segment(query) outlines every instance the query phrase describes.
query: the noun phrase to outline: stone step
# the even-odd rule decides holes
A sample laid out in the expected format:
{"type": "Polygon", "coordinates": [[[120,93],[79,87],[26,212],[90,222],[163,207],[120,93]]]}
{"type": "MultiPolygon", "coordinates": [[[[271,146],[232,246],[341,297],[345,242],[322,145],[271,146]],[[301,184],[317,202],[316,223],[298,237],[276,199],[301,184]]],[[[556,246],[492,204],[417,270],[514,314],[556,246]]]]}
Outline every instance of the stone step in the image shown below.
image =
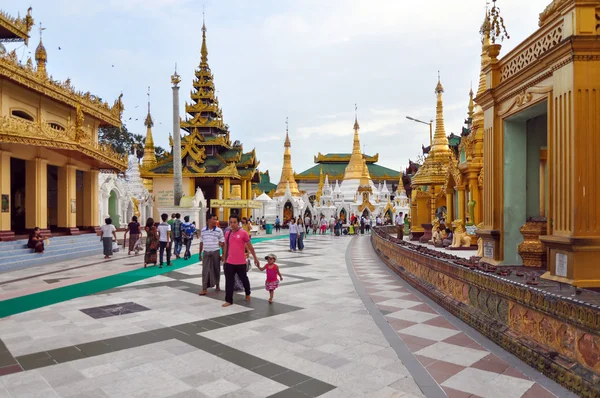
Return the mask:
{"type": "MultiPolygon", "coordinates": [[[[83,235],[64,236],[50,237],[50,245],[47,247],[54,246],[58,246],[68,244],[73,244],[79,242],[86,242],[95,240],[99,241],[100,237],[94,234],[81,234],[83,235]]],[[[3,252],[22,249],[26,249],[27,241],[29,240],[25,239],[18,240],[9,242],[0,242],[0,257],[3,252]]]]}
{"type": "Polygon", "coordinates": [[[23,259],[0,264],[0,273],[3,273],[27,268],[67,261],[90,256],[98,256],[98,259],[102,259],[102,248],[100,244],[100,247],[92,247],[86,246],[84,250],[67,252],[62,254],[42,253],[31,253],[32,256],[23,259]]]}

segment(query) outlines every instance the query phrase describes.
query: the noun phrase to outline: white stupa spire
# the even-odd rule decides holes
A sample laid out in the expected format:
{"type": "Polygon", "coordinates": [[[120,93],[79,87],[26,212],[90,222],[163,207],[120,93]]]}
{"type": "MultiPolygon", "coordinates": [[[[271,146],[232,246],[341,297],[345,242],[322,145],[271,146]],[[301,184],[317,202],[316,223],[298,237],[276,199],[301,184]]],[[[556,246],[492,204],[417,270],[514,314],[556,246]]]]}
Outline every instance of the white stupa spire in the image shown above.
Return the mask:
{"type": "Polygon", "coordinates": [[[341,190],[337,179],[335,182],[334,193],[338,193],[342,191],[341,190]]]}

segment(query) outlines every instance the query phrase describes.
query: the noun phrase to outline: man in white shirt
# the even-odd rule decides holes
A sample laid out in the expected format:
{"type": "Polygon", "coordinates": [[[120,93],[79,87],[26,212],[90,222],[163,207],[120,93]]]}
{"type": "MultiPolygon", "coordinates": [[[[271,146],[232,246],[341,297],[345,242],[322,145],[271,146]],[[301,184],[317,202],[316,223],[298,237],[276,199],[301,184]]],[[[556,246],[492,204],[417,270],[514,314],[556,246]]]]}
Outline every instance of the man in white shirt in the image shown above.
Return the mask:
{"type": "Polygon", "coordinates": [[[171,226],[167,223],[168,218],[168,214],[164,213],[161,216],[162,222],[158,226],[159,240],[159,254],[160,264],[159,268],[162,268],[163,264],[163,258],[165,249],[167,249],[167,255],[166,253],[167,262],[167,266],[171,266],[170,256],[171,252],[169,245],[171,240],[171,226]]]}
{"type": "Polygon", "coordinates": [[[208,221],[208,225],[201,231],[200,240],[200,258],[202,262],[202,290],[198,295],[206,295],[208,288],[216,287],[215,290],[220,292],[220,275],[221,269],[220,265],[221,259],[221,248],[224,246],[225,240],[223,231],[218,226],[218,219],[216,215],[210,214],[208,221]]]}

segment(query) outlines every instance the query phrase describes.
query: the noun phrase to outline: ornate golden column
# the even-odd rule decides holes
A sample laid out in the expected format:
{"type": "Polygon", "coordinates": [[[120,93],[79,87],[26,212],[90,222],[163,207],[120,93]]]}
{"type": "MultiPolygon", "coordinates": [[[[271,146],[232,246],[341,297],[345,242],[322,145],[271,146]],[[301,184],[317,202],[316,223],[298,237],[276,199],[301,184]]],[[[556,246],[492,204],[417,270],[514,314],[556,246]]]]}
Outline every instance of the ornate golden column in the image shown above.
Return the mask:
{"type": "Polygon", "coordinates": [[[472,200],[475,202],[474,219],[470,221],[475,225],[479,224],[483,220],[481,220],[479,208],[480,210],[482,206],[480,195],[478,184],[478,180],[477,175],[471,176],[470,174],[468,182],[472,200]]]}
{"type": "Polygon", "coordinates": [[[26,216],[26,228],[31,229],[38,227],[43,230],[43,233],[49,234],[47,222],[48,217],[47,210],[48,210],[47,167],[48,163],[46,159],[36,158],[26,161],[26,188],[25,192],[26,216]]]}
{"type": "MultiPolygon", "coordinates": [[[[230,179],[229,177],[225,177],[223,180],[223,199],[229,199],[230,197],[231,190],[230,179]]],[[[223,211],[223,216],[224,220],[222,221],[229,222],[230,210],[229,208],[224,208],[223,211]]]]}
{"type": "MultiPolygon", "coordinates": [[[[248,198],[247,185],[245,180],[242,180],[240,181],[241,189],[242,200],[247,200],[248,198]]],[[[242,208],[241,211],[241,216],[244,217],[248,217],[248,215],[247,208],[242,208]]]]}
{"type": "Polygon", "coordinates": [[[457,191],[458,195],[457,202],[458,200],[457,206],[458,210],[456,219],[461,219],[465,224],[465,209],[466,205],[465,200],[465,187],[463,186],[458,186],[454,188],[457,191]]]}
{"type": "Polygon", "coordinates": [[[447,217],[446,221],[446,225],[449,229],[454,217],[454,206],[453,200],[454,190],[451,188],[447,188],[446,193],[446,204],[447,212],[446,217],[447,217]]]}
{"type": "MultiPolygon", "coordinates": [[[[84,172],[83,193],[83,225],[91,229],[95,229],[99,228],[98,211],[99,202],[98,179],[99,171],[96,169],[92,169],[84,172]]],[[[145,223],[145,219],[139,223],[145,223]]],[[[147,216],[151,218],[151,215],[147,216]]]]}
{"type": "Polygon", "coordinates": [[[57,185],[58,189],[57,204],[58,227],[64,230],[70,234],[79,234],[79,231],[76,227],[76,210],[78,204],[76,198],[76,168],[72,165],[67,165],[58,168],[58,178],[57,185]]]}
{"type": "Polygon", "coordinates": [[[11,166],[10,162],[11,156],[11,152],[0,150],[0,193],[1,195],[0,200],[8,199],[8,203],[2,203],[3,206],[8,206],[7,212],[0,208],[0,241],[5,241],[14,240],[14,231],[11,231],[11,210],[12,206],[11,199],[11,166]]]}

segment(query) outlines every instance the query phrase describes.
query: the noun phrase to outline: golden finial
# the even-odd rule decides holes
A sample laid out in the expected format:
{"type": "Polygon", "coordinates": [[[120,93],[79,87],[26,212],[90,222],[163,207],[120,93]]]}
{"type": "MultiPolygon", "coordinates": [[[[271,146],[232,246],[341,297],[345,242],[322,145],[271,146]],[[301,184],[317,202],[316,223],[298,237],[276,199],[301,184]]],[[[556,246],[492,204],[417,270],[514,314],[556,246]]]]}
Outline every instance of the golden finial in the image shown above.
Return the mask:
{"type": "Polygon", "coordinates": [[[286,117],[286,136],[284,146],[287,147],[291,147],[291,145],[288,132],[288,117],[286,117]]]}
{"type": "Polygon", "coordinates": [[[175,69],[174,73],[171,77],[171,82],[175,88],[180,83],[181,79],[179,75],[177,73],[177,63],[175,63],[175,69]]]}
{"type": "Polygon", "coordinates": [[[472,120],[474,112],[474,108],[473,95],[474,95],[472,87],[472,83],[471,81],[471,86],[469,94],[468,116],[470,120],[471,118],[472,120]]]}
{"type": "Polygon", "coordinates": [[[39,44],[36,49],[35,54],[35,58],[37,65],[38,72],[44,75],[46,74],[47,53],[42,41],[42,33],[46,28],[42,28],[42,24],[40,21],[40,28],[39,26],[40,36],[40,40],[39,44]]]}
{"type": "Polygon", "coordinates": [[[355,102],[355,120],[354,129],[355,131],[359,129],[360,128],[357,120],[357,105],[355,102]]]}
{"type": "Polygon", "coordinates": [[[201,64],[207,65],[207,56],[208,54],[206,42],[206,32],[207,30],[204,21],[204,11],[203,13],[203,17],[202,36],[201,57],[201,64]]]}
{"type": "Polygon", "coordinates": [[[148,86],[148,90],[147,94],[148,98],[148,111],[147,116],[145,120],[144,125],[148,128],[154,127],[153,126],[153,121],[151,116],[150,107],[150,86],[148,86]]]}
{"type": "Polygon", "coordinates": [[[438,69],[438,82],[436,86],[435,91],[436,94],[443,93],[444,91],[443,87],[441,83],[440,76],[440,72],[438,69]]]}

